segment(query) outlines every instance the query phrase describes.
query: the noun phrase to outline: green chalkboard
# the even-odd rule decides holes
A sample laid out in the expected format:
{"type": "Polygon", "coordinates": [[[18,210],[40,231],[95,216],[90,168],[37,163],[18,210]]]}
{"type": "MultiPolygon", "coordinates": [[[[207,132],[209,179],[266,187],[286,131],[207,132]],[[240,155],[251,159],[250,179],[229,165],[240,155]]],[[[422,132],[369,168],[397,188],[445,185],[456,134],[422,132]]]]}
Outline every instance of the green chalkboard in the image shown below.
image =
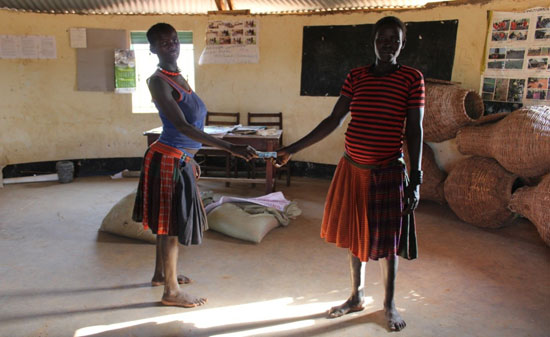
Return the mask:
{"type": "MultiPolygon", "coordinates": [[[[345,77],[351,69],[373,63],[375,59],[374,51],[372,47],[372,30],[375,24],[364,24],[360,25],[324,26],[304,26],[303,31],[303,47],[301,81],[301,96],[338,96],[345,77]]],[[[446,20],[448,21],[407,22],[407,40],[405,48],[401,53],[398,62],[421,70],[426,78],[432,78],[451,81],[454,58],[458,20],[446,20]]]]}

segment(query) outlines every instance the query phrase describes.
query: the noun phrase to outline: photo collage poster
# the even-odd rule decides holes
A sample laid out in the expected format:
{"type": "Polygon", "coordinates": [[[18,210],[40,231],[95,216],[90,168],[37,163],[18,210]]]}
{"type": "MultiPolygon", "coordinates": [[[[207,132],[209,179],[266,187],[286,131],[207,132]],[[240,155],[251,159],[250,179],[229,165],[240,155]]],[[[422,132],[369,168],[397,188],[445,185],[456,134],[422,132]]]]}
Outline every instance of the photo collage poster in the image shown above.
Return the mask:
{"type": "Polygon", "coordinates": [[[242,19],[240,20],[216,20],[208,22],[206,34],[206,46],[201,55],[199,60],[199,64],[225,64],[248,63],[259,63],[259,28],[258,21],[254,19],[242,19]]]}
{"type": "Polygon", "coordinates": [[[508,111],[512,111],[522,106],[541,105],[550,105],[550,8],[540,8],[520,13],[512,12],[492,12],[491,21],[487,38],[487,46],[485,64],[485,70],[482,77],[481,90],[481,95],[485,103],[486,114],[508,111]]]}

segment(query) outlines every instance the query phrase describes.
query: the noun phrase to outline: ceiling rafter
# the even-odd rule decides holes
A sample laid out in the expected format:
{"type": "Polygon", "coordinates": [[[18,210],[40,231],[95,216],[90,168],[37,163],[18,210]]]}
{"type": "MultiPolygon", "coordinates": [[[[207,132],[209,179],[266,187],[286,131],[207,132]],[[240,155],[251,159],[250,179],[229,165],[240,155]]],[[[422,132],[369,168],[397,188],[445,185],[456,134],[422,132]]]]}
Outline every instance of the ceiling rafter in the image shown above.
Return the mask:
{"type": "Polygon", "coordinates": [[[218,11],[224,11],[228,10],[228,8],[227,4],[225,0],[215,0],[218,11]]]}

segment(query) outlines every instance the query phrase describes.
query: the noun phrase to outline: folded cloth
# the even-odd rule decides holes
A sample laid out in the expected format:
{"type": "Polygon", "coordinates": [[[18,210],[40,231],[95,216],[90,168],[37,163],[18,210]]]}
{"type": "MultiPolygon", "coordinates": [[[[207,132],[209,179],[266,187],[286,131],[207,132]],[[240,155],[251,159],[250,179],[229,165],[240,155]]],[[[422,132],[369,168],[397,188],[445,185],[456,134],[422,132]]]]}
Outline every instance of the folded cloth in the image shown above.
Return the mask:
{"type": "Polygon", "coordinates": [[[226,202],[236,203],[243,202],[253,203],[276,209],[283,212],[285,209],[291,202],[285,198],[282,192],[278,191],[262,196],[254,198],[243,198],[239,197],[223,196],[216,202],[214,202],[209,204],[205,207],[207,214],[215,208],[226,202]]]}
{"type": "Polygon", "coordinates": [[[290,202],[285,208],[282,212],[277,209],[270,207],[265,206],[252,203],[237,203],[236,205],[242,209],[246,212],[250,214],[272,214],[278,221],[280,225],[284,226],[288,226],[290,220],[296,217],[301,214],[301,209],[299,209],[296,202],[290,202]]]}

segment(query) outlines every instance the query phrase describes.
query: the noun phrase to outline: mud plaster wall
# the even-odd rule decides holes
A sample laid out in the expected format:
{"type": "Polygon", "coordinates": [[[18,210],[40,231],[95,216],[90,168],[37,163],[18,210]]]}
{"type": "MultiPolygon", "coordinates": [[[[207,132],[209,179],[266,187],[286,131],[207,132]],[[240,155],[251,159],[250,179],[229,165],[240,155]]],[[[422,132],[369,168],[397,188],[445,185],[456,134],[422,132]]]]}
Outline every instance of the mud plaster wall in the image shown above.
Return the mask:
{"type": "MultiPolygon", "coordinates": [[[[479,90],[480,70],[485,42],[488,10],[505,11],[520,11],[539,6],[548,6],[547,0],[496,0],[467,5],[450,5],[429,9],[364,13],[345,13],[325,15],[286,15],[256,16],[260,25],[260,63],[236,65],[198,65],[199,56],[204,47],[205,29],[208,20],[234,18],[229,16],[205,15],[181,16],[91,16],[19,13],[0,9],[0,30],[1,34],[54,36],[57,44],[57,59],[45,60],[0,59],[0,71],[2,78],[0,85],[0,167],[19,163],[87,158],[141,157],[147,144],[142,131],[161,125],[156,114],[133,114],[130,95],[98,92],[76,91],[76,51],[69,46],[68,29],[74,27],[137,30],[145,30],[156,22],[168,22],[180,30],[191,30],[194,34],[196,78],[196,91],[212,111],[240,111],[244,120],[247,111],[269,112],[280,111],[284,112],[285,144],[294,141],[308,132],[329,114],[335,102],[336,97],[300,97],[300,84],[302,34],[303,26],[316,25],[341,25],[373,23],[384,15],[398,15],[403,21],[459,20],[457,43],[452,80],[462,83],[465,88],[479,90]]],[[[294,156],[295,160],[335,165],[342,154],[344,125],[324,140],[294,156]]],[[[449,167],[460,156],[452,140],[441,144],[432,144],[442,167],[449,167]]]]}

